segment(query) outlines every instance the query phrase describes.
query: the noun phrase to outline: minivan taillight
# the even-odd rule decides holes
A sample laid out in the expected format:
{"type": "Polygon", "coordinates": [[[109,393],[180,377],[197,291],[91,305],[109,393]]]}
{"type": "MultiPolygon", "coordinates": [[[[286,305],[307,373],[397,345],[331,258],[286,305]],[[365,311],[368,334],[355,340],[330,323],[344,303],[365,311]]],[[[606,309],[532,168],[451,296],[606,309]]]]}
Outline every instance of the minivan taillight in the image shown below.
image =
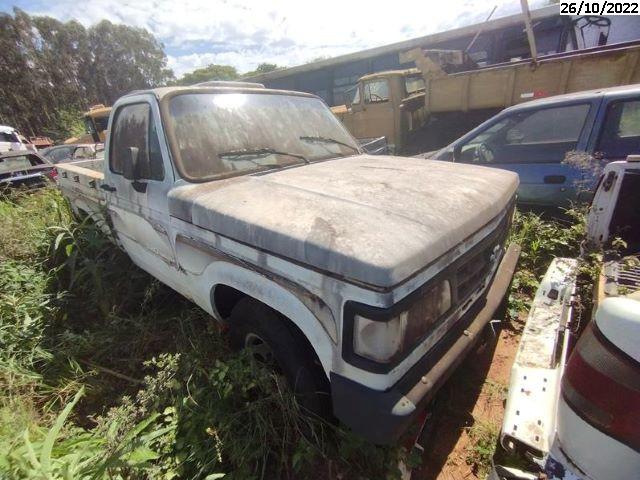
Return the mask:
{"type": "Polygon", "coordinates": [[[563,398],[575,412],[585,421],[602,432],[640,452],[640,364],[619,349],[605,337],[594,322],[590,322],[579,339],[566,367],[561,386],[563,398]]]}
{"type": "Polygon", "coordinates": [[[52,180],[56,180],[57,178],[58,173],[56,168],[51,168],[46,174],[46,176],[50,178],[52,180]]]}

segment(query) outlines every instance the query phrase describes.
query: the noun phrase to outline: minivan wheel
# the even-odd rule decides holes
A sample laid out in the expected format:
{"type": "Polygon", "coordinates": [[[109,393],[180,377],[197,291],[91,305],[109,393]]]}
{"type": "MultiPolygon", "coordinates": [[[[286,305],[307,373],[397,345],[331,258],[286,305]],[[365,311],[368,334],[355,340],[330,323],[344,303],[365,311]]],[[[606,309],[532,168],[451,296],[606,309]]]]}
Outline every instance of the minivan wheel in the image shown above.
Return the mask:
{"type": "Polygon", "coordinates": [[[250,348],[255,358],[283,374],[292,390],[299,405],[303,410],[327,419],[331,419],[331,398],[329,384],[317,357],[302,334],[289,321],[267,306],[251,298],[247,297],[240,300],[232,310],[229,320],[229,330],[232,346],[237,349],[250,348]]]}

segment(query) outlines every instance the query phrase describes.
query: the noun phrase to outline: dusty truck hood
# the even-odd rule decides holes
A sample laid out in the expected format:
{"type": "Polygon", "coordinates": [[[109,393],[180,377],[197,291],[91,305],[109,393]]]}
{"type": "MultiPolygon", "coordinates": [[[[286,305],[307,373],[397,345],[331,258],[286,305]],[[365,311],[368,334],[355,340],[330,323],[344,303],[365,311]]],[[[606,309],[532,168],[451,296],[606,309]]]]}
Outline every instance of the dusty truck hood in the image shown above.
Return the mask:
{"type": "Polygon", "coordinates": [[[503,210],[515,193],[518,183],[517,175],[508,171],[447,162],[401,157],[361,155],[287,169],[198,184],[175,187],[168,195],[171,215],[211,231],[290,259],[357,281],[381,287],[393,286],[429,264],[488,223],[503,210]]]}

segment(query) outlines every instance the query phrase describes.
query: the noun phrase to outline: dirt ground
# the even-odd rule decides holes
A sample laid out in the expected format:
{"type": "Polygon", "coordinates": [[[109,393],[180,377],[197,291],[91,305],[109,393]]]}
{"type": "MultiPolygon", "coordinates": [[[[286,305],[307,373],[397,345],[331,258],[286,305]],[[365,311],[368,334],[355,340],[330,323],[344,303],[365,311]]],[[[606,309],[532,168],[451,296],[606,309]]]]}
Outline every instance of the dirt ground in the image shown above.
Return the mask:
{"type": "Polygon", "coordinates": [[[452,480],[485,478],[490,460],[491,448],[495,443],[502,421],[511,367],[515,356],[520,335],[518,328],[502,328],[496,337],[488,335],[486,340],[476,351],[471,353],[454,375],[442,388],[436,399],[433,411],[433,422],[422,443],[425,448],[421,466],[413,471],[411,476],[411,480],[452,480]]]}

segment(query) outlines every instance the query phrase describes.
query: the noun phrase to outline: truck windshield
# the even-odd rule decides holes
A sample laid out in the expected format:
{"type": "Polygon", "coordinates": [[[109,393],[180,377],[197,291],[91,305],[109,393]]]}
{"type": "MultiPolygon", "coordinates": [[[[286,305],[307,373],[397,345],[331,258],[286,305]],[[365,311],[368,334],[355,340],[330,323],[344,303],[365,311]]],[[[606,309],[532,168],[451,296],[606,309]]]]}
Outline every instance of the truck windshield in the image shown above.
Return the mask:
{"type": "Polygon", "coordinates": [[[168,102],[169,137],[177,165],[186,179],[192,181],[201,181],[349,155],[360,152],[356,143],[323,102],[315,98],[301,96],[263,93],[199,93],[187,92],[173,96],[168,102]]]}

